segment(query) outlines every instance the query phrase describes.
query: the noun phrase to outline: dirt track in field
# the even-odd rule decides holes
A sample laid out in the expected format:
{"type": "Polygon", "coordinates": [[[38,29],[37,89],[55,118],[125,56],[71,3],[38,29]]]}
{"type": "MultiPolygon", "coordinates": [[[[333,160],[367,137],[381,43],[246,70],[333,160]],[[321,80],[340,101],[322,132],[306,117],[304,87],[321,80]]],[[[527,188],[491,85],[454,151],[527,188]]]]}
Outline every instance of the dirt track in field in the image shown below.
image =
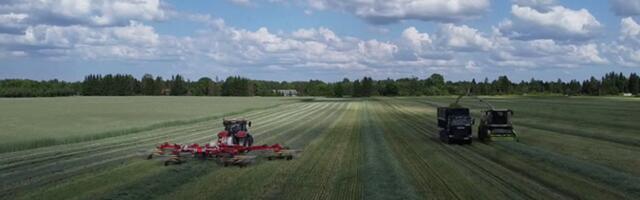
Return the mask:
{"type": "Polygon", "coordinates": [[[623,155],[640,155],[640,148],[631,144],[621,144],[614,139],[631,135],[594,137],[590,132],[565,133],[572,125],[553,124],[552,128],[542,129],[533,120],[543,121],[541,114],[523,115],[529,121],[517,127],[521,137],[521,143],[485,143],[475,142],[471,145],[447,145],[438,141],[434,107],[446,103],[443,99],[381,98],[366,100],[329,100],[297,103],[241,114],[253,122],[252,132],[257,144],[281,143],[304,151],[292,161],[268,161],[261,159],[246,168],[229,167],[225,168],[211,162],[191,161],[181,166],[163,167],[160,161],[143,159],[156,144],[169,140],[178,143],[209,142],[222,127],[220,119],[152,130],[134,134],[67,145],[62,145],[0,154],[0,199],[66,199],[70,198],[87,199],[236,199],[487,199],[640,199],[640,170],[623,161],[638,162],[638,158],[612,157],[608,160],[590,160],[585,158],[602,158],[601,152],[584,150],[590,144],[598,144],[604,153],[619,152],[623,155]],[[563,148],[557,147],[557,140],[576,141],[563,148]],[[550,136],[541,139],[538,135],[550,136]]]}

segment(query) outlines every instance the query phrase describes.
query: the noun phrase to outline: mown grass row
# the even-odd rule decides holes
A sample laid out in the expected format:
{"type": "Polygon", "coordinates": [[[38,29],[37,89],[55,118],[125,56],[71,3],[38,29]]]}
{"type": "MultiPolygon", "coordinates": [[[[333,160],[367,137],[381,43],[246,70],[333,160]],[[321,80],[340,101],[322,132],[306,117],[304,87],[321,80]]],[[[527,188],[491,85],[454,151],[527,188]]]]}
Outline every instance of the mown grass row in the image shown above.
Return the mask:
{"type": "MultiPolygon", "coordinates": [[[[364,184],[364,199],[420,199],[414,186],[409,183],[410,177],[399,161],[397,157],[402,155],[394,154],[389,140],[385,139],[385,131],[380,123],[383,121],[378,115],[381,108],[377,103],[366,101],[360,117],[362,119],[360,139],[362,143],[361,148],[361,159],[362,161],[361,166],[363,173],[361,182],[364,184]]],[[[398,137],[399,135],[395,135],[391,137],[398,137]]]]}
{"type": "MultiPolygon", "coordinates": [[[[440,142],[436,133],[438,129],[435,125],[435,121],[420,119],[425,113],[420,112],[416,112],[416,109],[407,109],[403,106],[392,104],[390,106],[398,117],[405,119],[410,122],[406,126],[412,129],[419,135],[424,135],[432,142],[434,146],[439,146],[445,150],[444,154],[447,155],[459,165],[467,169],[468,176],[474,177],[478,178],[477,185],[484,187],[489,187],[479,191],[495,190],[494,198],[499,195],[501,199],[508,199],[519,198],[535,199],[539,198],[548,199],[575,198],[574,194],[561,191],[543,181],[541,181],[534,176],[529,176],[522,172],[522,168],[526,168],[527,165],[519,165],[526,167],[518,168],[511,167],[518,162],[512,160],[507,164],[501,159],[505,159],[506,153],[497,151],[489,153],[480,151],[476,147],[492,149],[491,147],[477,142],[472,146],[464,146],[448,145],[440,142]],[[491,159],[496,157],[500,159],[491,159]]],[[[482,198],[492,198],[489,195],[482,198]]],[[[487,195],[486,191],[483,195],[487,195]]]]}
{"type": "MultiPolygon", "coordinates": [[[[502,101],[494,102],[495,106],[505,108],[510,108],[516,111],[515,119],[518,124],[525,125],[530,127],[559,133],[591,138],[627,145],[639,147],[640,143],[637,132],[640,127],[633,119],[640,116],[640,110],[636,108],[640,106],[640,102],[636,102],[606,101],[602,99],[598,101],[587,99],[589,101],[597,101],[585,105],[581,104],[585,99],[576,99],[564,98],[552,101],[540,101],[520,100],[502,101]]],[[[448,98],[429,98],[418,101],[436,103],[441,106],[446,105],[454,99],[448,98]]],[[[463,104],[475,109],[486,109],[485,105],[473,100],[463,100],[463,104]]]]}
{"type": "MultiPolygon", "coordinates": [[[[557,155],[539,150],[532,150],[532,147],[524,145],[517,146],[521,150],[510,148],[500,148],[503,150],[488,151],[487,148],[478,148],[483,146],[474,145],[472,148],[478,151],[485,151],[484,155],[494,155],[491,159],[503,165],[509,166],[513,164],[515,160],[503,161],[504,157],[515,156],[520,160],[526,162],[523,168],[513,170],[520,170],[524,173],[535,171],[545,172],[542,174],[528,176],[534,179],[544,178],[548,181],[538,180],[538,181],[548,185],[550,184],[562,190],[566,193],[576,195],[582,198],[620,198],[629,195],[636,196],[637,186],[637,179],[632,175],[614,171],[608,168],[587,162],[577,160],[570,157],[557,155]],[[531,152],[536,152],[537,156],[522,153],[523,149],[527,149],[531,152]],[[504,154],[504,151],[513,155],[503,155],[498,158],[494,157],[496,153],[504,154]],[[610,174],[609,178],[599,175],[610,174]],[[594,180],[600,184],[593,184],[594,180]],[[521,154],[512,154],[517,151],[521,154]],[[556,164],[552,160],[557,162],[556,164]]],[[[431,116],[423,120],[435,122],[434,117],[431,116]]],[[[500,147],[501,143],[495,143],[500,147]]]]}
{"type": "MultiPolygon", "coordinates": [[[[210,139],[215,135],[215,130],[209,129],[206,131],[202,131],[192,134],[186,136],[182,135],[178,132],[172,133],[177,136],[172,138],[180,141],[189,140],[192,142],[210,139]],[[191,139],[185,139],[187,138],[193,138],[191,139]]],[[[104,159],[124,159],[128,157],[143,157],[142,155],[132,154],[130,153],[137,147],[133,146],[135,147],[130,147],[114,149],[118,152],[124,152],[121,154],[116,154],[112,153],[103,155],[104,159]]],[[[279,114],[286,114],[291,117],[301,114],[306,114],[305,111],[313,111],[311,110],[298,110],[293,109],[289,110],[298,114],[294,114],[286,112],[279,114]]],[[[83,159],[84,163],[89,163],[96,162],[95,160],[101,158],[94,155],[86,155],[85,159],[83,159]]],[[[277,115],[269,114],[263,117],[265,121],[274,120],[278,119],[277,115]]],[[[138,144],[143,146],[146,145],[150,147],[155,145],[154,141],[147,141],[149,142],[138,144]]],[[[75,166],[80,165],[79,168],[86,168],[86,166],[82,166],[83,161],[79,163],[72,165],[63,165],[66,166],[75,166]]],[[[43,179],[47,180],[52,177],[42,176],[43,179]]],[[[307,107],[309,108],[318,109],[322,109],[322,107],[307,107]]],[[[66,179],[68,177],[59,177],[62,179],[66,179]]],[[[216,124],[219,124],[219,121],[216,121],[216,124]]],[[[72,172],[74,170],[66,170],[72,172]]]]}
{"type": "MultiPolygon", "coordinates": [[[[132,197],[145,198],[144,194],[150,195],[157,196],[153,191],[157,190],[170,189],[165,187],[162,185],[157,185],[153,187],[149,187],[144,185],[155,185],[152,183],[146,184],[145,181],[135,180],[131,180],[130,182],[125,184],[121,184],[119,191],[124,191],[127,195],[109,193],[107,194],[103,194],[100,196],[105,196],[132,197]],[[148,190],[152,191],[150,194],[137,192],[140,190],[148,190]]],[[[296,120],[287,119],[287,117],[300,117],[300,115],[292,115],[285,113],[280,113],[282,117],[274,117],[279,121],[274,121],[273,123],[265,121],[265,126],[260,127],[266,128],[270,128],[274,126],[288,125],[288,122],[296,120]]],[[[164,178],[152,178],[158,176],[158,174],[153,174],[153,177],[143,179],[151,182],[160,181],[174,181],[170,176],[164,178]]],[[[201,168],[181,168],[179,173],[183,174],[185,173],[190,174],[195,173],[194,170],[197,171],[201,168]]],[[[303,114],[308,115],[309,111],[316,112],[312,110],[301,110],[298,112],[303,114]]],[[[219,167],[214,164],[208,169],[215,169],[219,167]]],[[[316,111],[321,110],[326,108],[326,106],[321,107],[317,107],[316,111]]],[[[255,131],[260,132],[260,128],[256,127],[255,131]]],[[[176,183],[184,184],[184,182],[180,181],[176,181],[176,183]]],[[[162,171],[163,174],[170,173],[166,171],[162,171]]],[[[187,179],[181,179],[184,181],[188,181],[187,179]]],[[[191,176],[196,178],[199,176],[191,176]]],[[[160,164],[156,165],[160,167],[160,164]]],[[[206,172],[208,173],[212,170],[206,172]]]]}
{"type": "MultiPolygon", "coordinates": [[[[395,153],[400,159],[403,164],[412,175],[413,181],[423,198],[448,199],[500,199],[527,198],[526,193],[522,194],[512,191],[507,188],[500,187],[500,181],[486,174],[477,173],[471,164],[466,161],[461,161],[455,153],[455,149],[449,149],[442,145],[433,132],[418,128],[416,124],[425,124],[403,115],[395,108],[385,103],[377,113],[384,122],[385,132],[394,133],[389,135],[388,138],[393,144],[395,153]],[[403,130],[393,132],[392,130],[403,130]]],[[[533,185],[528,185],[525,187],[533,187],[533,185]]],[[[500,169],[493,169],[499,172],[500,169]]],[[[514,181],[510,184],[518,183],[514,181]]]]}
{"type": "MultiPolygon", "coordinates": [[[[591,128],[595,125],[586,126],[577,122],[572,122],[564,121],[561,116],[541,118],[530,116],[530,112],[521,110],[522,108],[531,109],[521,105],[514,108],[517,114],[514,118],[515,124],[523,143],[540,147],[552,152],[556,152],[568,156],[580,159],[583,161],[592,162],[630,173],[637,176],[640,175],[640,168],[634,167],[640,163],[640,157],[634,156],[640,149],[636,144],[639,140],[633,134],[632,129],[627,129],[622,132],[616,132],[617,127],[602,126],[595,123],[599,128],[591,128]],[[627,137],[617,134],[626,132],[627,137]],[[563,124],[558,124],[558,121],[563,122],[563,124]]],[[[415,101],[431,106],[444,105],[440,102],[446,99],[439,99],[435,102],[430,102],[431,100],[420,99],[415,101]]],[[[479,109],[483,107],[475,102],[464,104],[469,105],[473,108],[479,109]]],[[[546,107],[540,105],[537,110],[532,112],[554,112],[539,107],[546,107]]],[[[592,112],[592,116],[600,116],[602,112],[592,112]]],[[[614,121],[616,120],[602,117],[601,121],[614,121]]],[[[589,107],[579,108],[575,110],[589,110],[589,107]]],[[[549,103],[555,103],[554,100],[549,103]]]]}
{"type": "MultiPolygon", "coordinates": [[[[135,151],[132,149],[150,142],[160,143],[162,141],[157,141],[156,137],[145,136],[144,139],[130,138],[125,142],[112,143],[112,145],[102,145],[99,147],[95,147],[90,151],[87,152],[83,150],[79,151],[74,150],[78,154],[85,155],[83,156],[79,156],[77,155],[71,158],[67,159],[63,156],[61,161],[44,163],[44,165],[37,165],[33,162],[29,163],[20,163],[29,166],[28,171],[24,169],[17,171],[32,176],[37,175],[37,173],[45,173],[48,171],[55,171],[55,168],[64,169],[69,165],[74,166],[74,164],[66,164],[72,161],[78,161],[80,165],[82,163],[86,163],[85,159],[87,158],[94,159],[107,154],[105,157],[111,159],[122,155],[113,155],[114,152],[123,152],[125,147],[130,151],[135,151]]],[[[209,132],[209,137],[212,137],[213,128],[204,128],[189,132],[184,132],[178,136],[172,138],[175,139],[180,139],[180,137],[185,137],[193,135],[200,135],[209,132]]],[[[58,149],[58,154],[54,154],[53,160],[57,159],[59,155],[64,155],[66,154],[59,152],[64,149],[58,149]]],[[[0,175],[3,177],[13,175],[5,171],[0,175]]],[[[136,155],[130,152],[125,155],[136,155]]],[[[161,140],[169,141],[173,139],[163,139],[161,140]]],[[[222,126],[218,124],[218,129],[222,126]]],[[[177,132],[173,132],[174,135],[177,132]]]]}
{"type": "MultiPolygon", "coordinates": [[[[233,115],[250,112],[250,111],[261,110],[274,107],[274,106],[246,109],[236,112],[226,113],[186,120],[176,120],[157,123],[145,126],[116,130],[109,130],[104,132],[87,135],[67,137],[62,139],[50,138],[44,138],[21,142],[6,144],[0,146],[0,153],[11,152],[30,149],[52,146],[65,144],[69,144],[97,140],[107,138],[127,135],[134,134],[146,131],[150,131],[168,127],[193,124],[221,118],[225,116],[233,115]]],[[[276,107],[284,104],[284,103],[275,105],[276,107]]]]}
{"type": "MultiPolygon", "coordinates": [[[[246,199],[247,198],[256,198],[260,196],[267,197],[280,187],[292,184],[288,182],[282,182],[282,178],[286,177],[293,172],[291,167],[307,163],[303,160],[316,151],[306,148],[303,149],[302,156],[298,159],[291,161],[262,162],[248,169],[236,169],[232,168],[226,169],[212,173],[198,181],[184,186],[174,194],[166,198],[173,199],[178,198],[182,199],[186,198],[207,199],[230,198],[246,199]],[[223,181],[227,183],[223,185],[207,185],[202,183],[214,182],[223,181]],[[238,188],[246,188],[241,192],[233,192],[238,188]]],[[[296,123],[303,125],[292,129],[277,130],[268,135],[286,135],[290,136],[303,135],[318,135],[317,132],[324,132],[326,126],[342,113],[340,110],[341,106],[336,108],[330,108],[320,112],[316,112],[308,118],[296,120],[296,123]],[[311,121],[315,123],[308,123],[311,121]]],[[[277,137],[271,137],[271,139],[265,138],[265,141],[270,141],[277,140],[277,137]]],[[[279,195],[274,197],[284,198],[279,195]]]]}
{"type": "MultiPolygon", "coordinates": [[[[124,136],[104,139],[94,142],[85,142],[81,144],[77,144],[43,148],[40,149],[27,151],[1,154],[4,159],[0,163],[6,164],[10,163],[12,164],[24,160],[32,162],[38,159],[46,158],[52,156],[68,156],[60,153],[63,152],[78,152],[89,153],[92,151],[114,148],[109,145],[120,145],[127,144],[131,142],[142,142],[146,140],[156,139],[160,141],[161,140],[171,140],[171,137],[188,135],[188,133],[206,130],[210,130],[215,133],[214,128],[219,128],[223,125],[219,124],[220,119],[210,121],[186,126],[180,126],[145,132],[130,136],[124,136]],[[176,135],[177,132],[183,133],[180,135],[176,135]]],[[[257,118],[271,119],[273,116],[279,113],[274,111],[273,109],[247,113],[245,114],[257,118]]],[[[318,105],[310,104],[302,108],[310,108],[318,105]]],[[[289,109],[290,112],[296,112],[293,109],[289,109]]]]}

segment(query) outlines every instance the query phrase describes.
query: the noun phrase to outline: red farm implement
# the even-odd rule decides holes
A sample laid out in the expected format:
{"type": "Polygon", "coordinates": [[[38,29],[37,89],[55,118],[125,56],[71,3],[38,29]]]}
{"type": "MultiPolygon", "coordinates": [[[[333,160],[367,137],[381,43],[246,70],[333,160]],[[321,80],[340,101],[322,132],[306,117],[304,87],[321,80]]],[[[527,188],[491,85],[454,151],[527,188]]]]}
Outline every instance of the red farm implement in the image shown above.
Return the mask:
{"type": "Polygon", "coordinates": [[[234,165],[243,167],[252,162],[259,155],[266,156],[267,160],[278,159],[282,159],[291,160],[297,151],[282,147],[280,144],[266,145],[253,145],[253,137],[248,133],[247,128],[251,126],[251,122],[243,119],[235,119],[231,120],[223,120],[225,130],[218,133],[217,138],[217,142],[213,143],[208,143],[204,145],[196,144],[173,144],[166,142],[157,146],[155,150],[146,158],[151,159],[155,157],[168,157],[164,162],[165,165],[178,164],[185,162],[187,158],[206,160],[216,160],[225,166],[234,165]]]}

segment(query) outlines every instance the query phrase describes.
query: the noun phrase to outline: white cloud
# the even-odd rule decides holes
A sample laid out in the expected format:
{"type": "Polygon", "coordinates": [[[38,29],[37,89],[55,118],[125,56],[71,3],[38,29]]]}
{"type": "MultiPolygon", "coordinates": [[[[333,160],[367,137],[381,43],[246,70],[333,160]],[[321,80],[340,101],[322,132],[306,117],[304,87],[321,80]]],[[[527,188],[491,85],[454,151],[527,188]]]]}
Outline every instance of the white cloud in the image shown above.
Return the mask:
{"type": "Polygon", "coordinates": [[[551,6],[548,11],[540,11],[530,7],[517,5],[513,5],[510,13],[514,16],[513,20],[506,20],[499,25],[500,31],[508,37],[520,39],[548,39],[571,40],[583,40],[590,39],[596,36],[603,26],[599,22],[587,9],[574,10],[566,8],[562,6],[551,6]]]}
{"type": "Polygon", "coordinates": [[[55,57],[62,58],[66,57],[76,59],[115,59],[119,58],[128,59],[152,59],[163,57],[157,54],[159,44],[160,36],[154,31],[153,27],[147,26],[138,22],[132,21],[128,26],[118,27],[112,27],[94,28],[76,25],[72,26],[59,26],[45,25],[31,26],[26,29],[22,35],[8,34],[0,34],[0,44],[6,48],[12,48],[16,51],[28,51],[33,53],[24,52],[22,55],[26,55],[33,54],[37,56],[47,57],[51,58],[55,57]]]}
{"type": "Polygon", "coordinates": [[[631,16],[640,15],[640,1],[636,0],[609,0],[609,3],[610,1],[612,7],[611,8],[617,16],[631,16]]]}
{"type": "Polygon", "coordinates": [[[475,29],[469,27],[465,25],[458,26],[451,24],[445,24],[440,26],[438,37],[438,42],[443,45],[455,50],[468,51],[484,51],[488,50],[492,48],[492,42],[488,39],[484,37],[475,29]]]}
{"type": "Polygon", "coordinates": [[[402,39],[407,42],[410,47],[415,51],[423,51],[425,47],[426,48],[430,48],[433,42],[428,33],[421,33],[414,27],[409,27],[402,32],[402,39]]]}
{"type": "Polygon", "coordinates": [[[640,44],[640,25],[634,20],[630,17],[627,17],[622,19],[620,24],[621,28],[621,39],[624,40],[630,40],[640,44]]]}
{"type": "Polygon", "coordinates": [[[630,17],[625,18],[621,19],[620,26],[620,36],[618,40],[606,45],[603,47],[604,51],[610,56],[615,63],[623,66],[632,67],[636,67],[640,66],[640,26],[634,19],[630,17]]]}
{"type": "Polygon", "coordinates": [[[25,20],[28,16],[28,14],[20,13],[16,13],[10,12],[12,13],[4,14],[0,14],[0,24],[6,25],[7,24],[18,24],[25,20]]]}
{"type": "Polygon", "coordinates": [[[19,33],[26,26],[24,23],[29,16],[28,14],[22,13],[17,13],[9,12],[11,13],[4,14],[0,14],[0,33],[6,32],[7,33],[19,33]]]}
{"type": "Polygon", "coordinates": [[[548,10],[548,8],[554,5],[556,5],[556,0],[512,0],[514,4],[521,6],[534,8],[537,10],[548,10]]]}
{"type": "Polygon", "coordinates": [[[588,65],[600,65],[609,63],[609,60],[603,56],[599,50],[599,46],[592,43],[578,45],[574,44],[559,44],[550,39],[540,39],[538,40],[523,41],[515,40],[503,40],[492,53],[490,62],[496,65],[501,66],[532,68],[538,68],[543,67],[547,68],[562,67],[568,67],[573,68],[588,65]]]}
{"type": "Polygon", "coordinates": [[[28,20],[21,21],[27,25],[39,25],[43,24],[50,25],[81,25],[102,26],[125,25],[131,20],[143,21],[160,20],[167,18],[167,12],[162,7],[160,0],[95,0],[91,1],[83,0],[50,0],[28,1],[10,0],[1,4],[0,9],[0,14],[5,13],[21,13],[29,16],[28,20]]]}
{"type": "MultiPolygon", "coordinates": [[[[43,58],[55,60],[82,60],[96,62],[111,60],[130,62],[165,61],[178,68],[184,66],[192,70],[207,70],[214,69],[229,73],[264,71],[301,71],[308,74],[314,71],[393,75],[419,74],[433,72],[466,72],[473,73],[490,70],[495,66],[505,69],[522,69],[589,66],[606,64],[612,62],[630,65],[640,62],[640,51],[632,45],[618,45],[596,44],[591,39],[578,42],[566,42],[572,38],[590,38],[596,31],[593,26],[602,26],[585,10],[572,10],[549,4],[554,1],[527,1],[550,8],[546,10],[524,6],[523,1],[514,6],[512,19],[488,34],[462,23],[438,23],[434,32],[421,32],[415,27],[406,27],[399,35],[386,41],[378,39],[366,39],[339,34],[326,27],[303,28],[291,31],[273,30],[265,26],[251,30],[228,25],[221,19],[209,15],[185,14],[180,16],[202,25],[202,29],[189,36],[160,35],[147,21],[160,19],[167,14],[146,14],[124,10],[138,10],[127,6],[146,1],[130,1],[122,5],[102,6],[98,12],[93,5],[72,4],[67,10],[55,11],[58,18],[74,19],[73,23],[35,20],[42,15],[27,9],[20,9],[0,15],[0,36],[0,56],[20,59],[43,58]],[[24,31],[3,33],[1,29],[12,24],[24,31]],[[94,21],[95,16],[101,19],[99,23],[94,21]]],[[[322,1],[308,1],[317,9],[338,9],[350,12],[369,20],[389,20],[414,19],[432,21],[444,21],[464,19],[478,15],[464,11],[468,6],[465,1],[420,1],[435,7],[441,13],[454,13],[445,18],[430,18],[431,13],[414,14],[420,6],[411,7],[394,1],[322,1]],[[369,12],[364,8],[370,8],[379,12],[369,12]]],[[[631,17],[621,20],[621,44],[640,39],[640,27],[631,17]]],[[[0,2],[0,10],[5,8],[0,2]]],[[[394,37],[390,31],[388,37],[394,37]]],[[[11,6],[18,5],[12,1],[11,6]]]]}
{"type": "Polygon", "coordinates": [[[489,0],[450,0],[446,1],[440,0],[368,0],[364,1],[360,0],[307,0],[309,7],[319,10],[332,9],[340,10],[351,13],[372,23],[378,24],[391,23],[400,20],[412,19],[426,21],[455,21],[479,17],[487,10],[490,4],[489,0]]]}

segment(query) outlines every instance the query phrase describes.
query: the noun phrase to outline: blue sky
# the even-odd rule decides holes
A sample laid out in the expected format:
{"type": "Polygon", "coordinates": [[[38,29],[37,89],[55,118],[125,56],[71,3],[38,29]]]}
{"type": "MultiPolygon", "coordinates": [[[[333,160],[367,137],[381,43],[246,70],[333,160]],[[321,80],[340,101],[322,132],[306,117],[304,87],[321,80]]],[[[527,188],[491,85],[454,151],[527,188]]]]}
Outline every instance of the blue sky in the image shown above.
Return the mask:
{"type": "Polygon", "coordinates": [[[300,80],[319,79],[329,81],[370,76],[379,79],[417,76],[423,78],[433,73],[442,73],[448,80],[493,79],[500,75],[507,75],[515,80],[535,78],[549,80],[583,79],[613,71],[628,73],[640,71],[640,0],[499,0],[373,0],[369,1],[329,0],[220,0],[211,1],[145,0],[132,1],[124,0],[44,0],[40,1],[8,0],[0,3],[0,78],[11,78],[80,80],[88,73],[127,73],[141,76],[146,73],[167,77],[179,73],[193,80],[203,76],[223,78],[232,75],[271,80],[300,80]]]}

